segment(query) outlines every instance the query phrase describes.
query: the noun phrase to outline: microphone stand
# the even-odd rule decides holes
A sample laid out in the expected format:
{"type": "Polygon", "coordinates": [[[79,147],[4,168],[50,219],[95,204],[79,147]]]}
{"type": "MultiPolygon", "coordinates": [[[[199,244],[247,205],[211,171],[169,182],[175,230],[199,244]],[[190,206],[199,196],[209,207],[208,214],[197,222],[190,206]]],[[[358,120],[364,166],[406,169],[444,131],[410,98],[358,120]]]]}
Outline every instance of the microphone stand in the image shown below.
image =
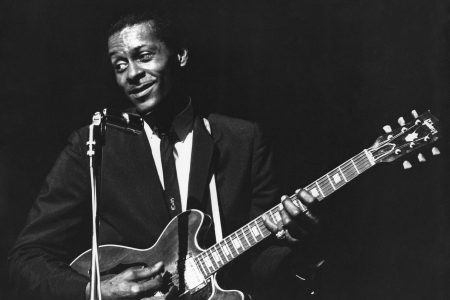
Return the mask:
{"type": "Polygon", "coordinates": [[[105,138],[106,125],[130,132],[134,134],[141,134],[144,130],[143,120],[140,116],[112,110],[108,109],[104,109],[102,113],[96,112],[92,118],[92,123],[89,127],[89,139],[86,143],[88,147],[87,154],[89,157],[89,165],[91,184],[92,214],[92,235],[90,285],[90,300],[101,300],[101,282],[99,266],[98,245],[98,212],[97,199],[98,195],[97,190],[97,178],[99,178],[101,167],[102,146],[105,138]]]}
{"type": "Polygon", "coordinates": [[[90,284],[90,300],[102,300],[101,291],[101,283],[99,267],[98,246],[98,229],[97,186],[97,178],[100,173],[101,151],[101,145],[103,141],[103,133],[104,131],[103,116],[97,111],[92,118],[92,123],[89,127],[89,139],[87,143],[88,148],[87,153],[89,157],[89,166],[91,183],[92,217],[92,242],[91,255],[92,253],[91,261],[90,284]]]}

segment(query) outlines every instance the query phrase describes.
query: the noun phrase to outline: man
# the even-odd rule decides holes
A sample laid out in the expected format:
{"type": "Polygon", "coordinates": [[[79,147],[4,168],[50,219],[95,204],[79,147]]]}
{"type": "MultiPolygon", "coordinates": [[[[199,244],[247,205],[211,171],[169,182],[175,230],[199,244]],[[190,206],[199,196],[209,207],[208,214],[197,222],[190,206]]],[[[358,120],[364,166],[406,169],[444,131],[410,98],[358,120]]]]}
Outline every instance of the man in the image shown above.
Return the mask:
{"type": "MultiPolygon", "coordinates": [[[[127,16],[113,26],[108,41],[108,49],[117,82],[133,105],[133,112],[140,114],[145,121],[145,134],[131,134],[118,129],[108,128],[103,149],[101,185],[99,244],[119,244],[140,248],[147,248],[154,244],[162,230],[176,213],[195,207],[209,214],[211,209],[208,185],[214,173],[216,179],[223,233],[227,235],[274,205],[279,195],[272,174],[272,161],[270,148],[256,125],[249,122],[216,115],[203,118],[194,112],[190,99],[183,89],[182,73],[189,60],[189,51],[167,12],[156,10],[150,13],[127,16]]],[[[70,268],[69,263],[80,253],[90,247],[90,186],[85,144],[87,140],[87,128],[82,128],[73,134],[49,175],[30,213],[28,221],[10,255],[10,275],[16,291],[24,297],[48,299],[84,299],[90,292],[89,280],[70,268]]],[[[163,289],[163,263],[143,268],[132,268],[101,282],[102,299],[140,299],[151,296],[163,289]]],[[[232,269],[223,280],[231,285],[236,278],[252,277],[247,281],[241,281],[241,287],[251,293],[250,283],[278,282],[276,277],[281,273],[290,253],[290,247],[268,243],[255,251],[252,258],[243,258],[243,266],[237,267],[242,276],[232,269]]],[[[309,225],[317,223],[317,219],[308,211],[304,212],[285,196],[283,200],[282,224],[275,224],[267,217],[264,222],[268,229],[294,244],[309,225]]],[[[311,207],[315,200],[303,190],[297,194],[304,206],[311,207]]],[[[257,299],[268,296],[262,289],[253,289],[257,299]]],[[[171,289],[167,297],[177,292],[171,289]]]]}

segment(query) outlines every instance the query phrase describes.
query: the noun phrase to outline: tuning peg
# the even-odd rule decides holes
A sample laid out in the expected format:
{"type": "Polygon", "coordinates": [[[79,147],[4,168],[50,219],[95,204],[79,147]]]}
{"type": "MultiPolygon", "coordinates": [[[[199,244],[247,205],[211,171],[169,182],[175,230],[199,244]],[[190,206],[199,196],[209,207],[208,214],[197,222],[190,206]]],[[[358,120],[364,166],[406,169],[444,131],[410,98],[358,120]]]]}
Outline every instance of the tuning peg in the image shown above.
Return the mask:
{"type": "Polygon", "coordinates": [[[411,113],[414,118],[418,118],[419,115],[418,114],[416,110],[412,110],[411,113]]]}
{"type": "Polygon", "coordinates": [[[421,153],[419,153],[417,157],[419,162],[425,162],[426,160],[423,154],[421,153]]]}
{"type": "Polygon", "coordinates": [[[392,129],[390,125],[386,125],[382,127],[384,128],[382,129],[386,132],[384,133],[391,133],[392,131],[392,129]]]}
{"type": "Polygon", "coordinates": [[[440,154],[440,151],[437,147],[433,147],[432,150],[432,154],[435,156],[440,154]]]}
{"type": "Polygon", "coordinates": [[[404,169],[408,169],[412,168],[412,166],[410,162],[406,160],[403,162],[403,167],[404,169]]]}
{"type": "Polygon", "coordinates": [[[403,117],[399,117],[401,118],[397,118],[399,119],[397,120],[399,125],[402,126],[406,125],[405,124],[405,121],[403,117]]]}

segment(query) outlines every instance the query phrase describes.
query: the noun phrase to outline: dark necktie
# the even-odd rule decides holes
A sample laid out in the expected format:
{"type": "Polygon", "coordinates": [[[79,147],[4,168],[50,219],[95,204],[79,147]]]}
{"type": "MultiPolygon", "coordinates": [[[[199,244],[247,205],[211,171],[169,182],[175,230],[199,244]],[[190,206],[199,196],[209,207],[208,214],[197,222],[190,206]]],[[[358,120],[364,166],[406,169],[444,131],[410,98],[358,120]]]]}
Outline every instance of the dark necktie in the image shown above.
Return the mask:
{"type": "Polygon", "coordinates": [[[174,156],[174,145],[175,141],[174,134],[161,134],[161,141],[160,146],[161,158],[165,190],[165,197],[171,216],[173,217],[181,213],[181,200],[176,169],[175,161],[174,156]]]}

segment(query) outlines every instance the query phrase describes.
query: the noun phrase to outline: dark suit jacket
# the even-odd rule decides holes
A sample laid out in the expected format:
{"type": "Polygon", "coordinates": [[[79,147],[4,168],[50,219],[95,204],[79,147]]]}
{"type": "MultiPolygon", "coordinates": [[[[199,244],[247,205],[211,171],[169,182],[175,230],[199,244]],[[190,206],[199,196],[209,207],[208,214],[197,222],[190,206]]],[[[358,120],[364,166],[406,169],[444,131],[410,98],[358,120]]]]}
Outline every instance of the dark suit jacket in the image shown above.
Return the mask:
{"type": "MultiPolygon", "coordinates": [[[[84,292],[88,279],[74,272],[68,265],[77,255],[90,247],[90,185],[86,144],[88,132],[86,127],[73,133],[69,139],[69,143],[55,163],[31,211],[26,225],[10,254],[10,276],[15,290],[34,299],[40,296],[44,299],[84,299],[84,292]]],[[[194,125],[193,147],[188,196],[188,208],[198,208],[209,214],[209,192],[208,185],[213,171],[216,177],[224,235],[231,232],[271,207],[279,196],[272,174],[272,157],[270,149],[257,125],[249,122],[212,114],[208,119],[212,130],[212,136],[205,130],[201,117],[196,117],[194,125]]],[[[169,212],[163,199],[163,192],[145,133],[136,134],[108,127],[104,146],[101,185],[101,197],[99,205],[100,223],[99,244],[111,243],[143,248],[147,248],[153,244],[170,219],[169,212]]],[[[268,251],[272,257],[269,263],[263,259],[265,269],[270,270],[290,251],[282,248],[276,250],[277,255],[273,256],[273,249],[268,251]]],[[[269,272],[258,270],[259,275],[269,272]]]]}

